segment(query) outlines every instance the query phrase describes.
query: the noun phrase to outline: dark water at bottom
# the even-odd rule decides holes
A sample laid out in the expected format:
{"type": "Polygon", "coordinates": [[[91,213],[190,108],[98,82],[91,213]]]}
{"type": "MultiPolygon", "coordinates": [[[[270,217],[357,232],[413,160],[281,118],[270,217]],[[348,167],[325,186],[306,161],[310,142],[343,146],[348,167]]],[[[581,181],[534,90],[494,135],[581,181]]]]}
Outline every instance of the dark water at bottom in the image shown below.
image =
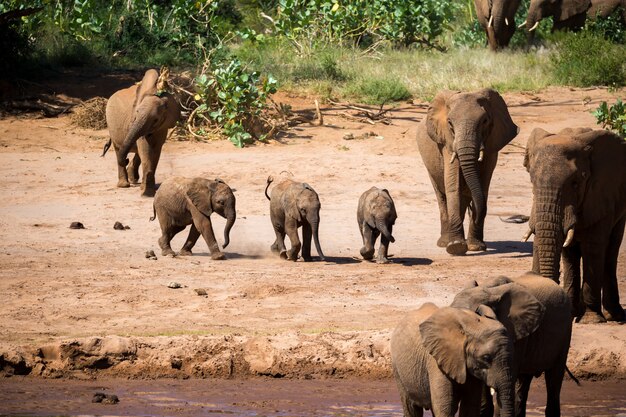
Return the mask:
{"type": "MultiPolygon", "coordinates": [[[[0,380],[0,416],[171,416],[176,417],[199,416],[240,416],[253,417],[314,416],[349,417],[356,416],[381,417],[402,416],[402,411],[394,381],[332,380],[291,380],[269,379],[235,380],[109,380],[87,381],[65,380],[45,380],[14,377],[0,380]],[[118,395],[120,402],[114,405],[90,402],[95,391],[118,395]]],[[[562,415],[575,417],[626,416],[626,381],[604,381],[598,382],[584,381],[580,387],[569,381],[565,381],[562,393],[562,415]]],[[[527,410],[527,416],[540,416],[544,415],[545,391],[541,380],[534,380],[527,410]]]]}

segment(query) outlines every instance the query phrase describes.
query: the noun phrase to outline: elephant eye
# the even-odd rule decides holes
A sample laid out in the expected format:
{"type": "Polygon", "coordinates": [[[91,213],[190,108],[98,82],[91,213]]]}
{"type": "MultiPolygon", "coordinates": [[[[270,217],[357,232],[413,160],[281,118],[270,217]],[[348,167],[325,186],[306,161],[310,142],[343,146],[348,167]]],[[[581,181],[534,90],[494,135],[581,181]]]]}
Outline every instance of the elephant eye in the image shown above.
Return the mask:
{"type": "Polygon", "coordinates": [[[492,360],[492,356],[489,354],[484,354],[481,358],[484,363],[490,364],[492,360]]]}
{"type": "Polygon", "coordinates": [[[452,134],[453,133],[454,135],[454,127],[451,121],[451,120],[448,119],[448,127],[452,134]]]}

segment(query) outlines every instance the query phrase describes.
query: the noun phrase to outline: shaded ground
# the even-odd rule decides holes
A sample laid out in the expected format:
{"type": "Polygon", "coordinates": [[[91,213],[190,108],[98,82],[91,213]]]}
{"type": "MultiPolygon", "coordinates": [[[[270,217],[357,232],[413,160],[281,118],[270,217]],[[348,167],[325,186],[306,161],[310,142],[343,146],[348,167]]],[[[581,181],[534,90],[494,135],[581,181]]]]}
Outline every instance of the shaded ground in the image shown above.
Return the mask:
{"type": "MultiPolygon", "coordinates": [[[[46,376],[215,376],[271,374],[299,377],[360,376],[389,376],[387,337],[402,315],[428,300],[444,306],[468,280],[501,275],[515,276],[531,268],[531,243],[518,242],[527,226],[500,222],[499,217],[530,213],[531,184],[522,163],[524,145],[533,127],[556,131],[565,127],[596,126],[591,112],[601,100],[614,99],[621,94],[603,89],[577,90],[554,88],[537,94],[505,94],[513,119],[522,128],[518,137],[502,151],[492,182],[486,228],[487,252],[452,258],[435,245],[439,232],[438,208],[414,139],[418,121],[425,115],[426,104],[404,104],[392,111],[393,125],[365,125],[344,119],[339,107],[323,109],[326,125],[319,127],[303,125],[290,131],[280,142],[238,150],[229,143],[166,142],[157,174],[157,182],[173,175],[220,177],[236,190],[238,216],[224,262],[211,261],[205,242],[199,240],[193,257],[163,258],[158,250],[159,225],[147,220],[152,214],[152,199],[141,198],[138,188],[117,189],[114,153],[99,157],[108,132],[76,129],[66,116],[50,119],[4,117],[0,122],[0,237],[0,291],[3,299],[0,309],[0,369],[46,376]],[[291,263],[276,258],[268,251],[274,236],[263,191],[267,177],[286,170],[312,185],[322,198],[321,243],[329,262],[291,263]],[[395,262],[387,266],[360,261],[357,254],[361,245],[355,214],[359,195],[373,185],[390,189],[399,215],[394,232],[397,241],[389,247],[395,262]],[[377,135],[361,140],[343,141],[346,132],[357,136],[372,131],[377,135]],[[116,220],[130,226],[130,231],[113,230],[116,220]],[[72,221],[84,222],[85,230],[69,230],[72,221]],[[158,252],[156,262],[143,257],[146,250],[158,252]],[[182,283],[181,290],[166,287],[171,281],[182,283]],[[195,288],[205,288],[208,296],[196,296],[195,288]],[[115,335],[128,338],[91,339],[115,335]],[[171,362],[182,358],[180,370],[171,362]]],[[[597,378],[626,377],[626,332],[618,324],[575,326],[569,367],[579,375],[597,378]]],[[[621,249],[618,274],[621,292],[626,292],[626,248],[621,249]]],[[[314,106],[306,99],[278,97],[300,109],[314,106]]],[[[181,233],[172,243],[176,251],[182,245],[187,233],[181,233]]],[[[219,237],[225,221],[213,219],[219,237]]]]}

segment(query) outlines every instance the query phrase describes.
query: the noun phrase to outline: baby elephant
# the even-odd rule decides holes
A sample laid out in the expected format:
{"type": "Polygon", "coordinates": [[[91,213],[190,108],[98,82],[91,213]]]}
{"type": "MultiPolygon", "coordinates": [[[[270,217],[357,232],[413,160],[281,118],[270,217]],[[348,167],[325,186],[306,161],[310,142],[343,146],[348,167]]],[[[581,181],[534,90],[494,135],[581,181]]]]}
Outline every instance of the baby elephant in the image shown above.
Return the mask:
{"type": "Polygon", "coordinates": [[[318,195],[308,184],[296,182],[290,179],[286,179],[273,187],[270,198],[267,191],[274,178],[270,176],[267,180],[265,195],[270,202],[270,217],[276,236],[276,240],[271,246],[272,252],[279,253],[281,258],[296,261],[301,248],[304,261],[311,261],[311,241],[313,237],[319,257],[324,261],[325,258],[320,246],[318,234],[320,217],[319,213],[321,206],[318,195]],[[292,247],[288,251],[285,246],[285,234],[289,237],[292,247]],[[299,239],[298,229],[302,225],[302,244],[299,239]]]}
{"type": "Polygon", "coordinates": [[[191,223],[191,226],[188,237],[181,250],[179,255],[192,255],[191,251],[201,233],[208,246],[212,259],[217,260],[225,259],[224,255],[220,250],[215,237],[210,219],[210,215],[214,212],[227,219],[224,231],[224,249],[229,245],[229,233],[236,219],[236,213],[235,206],[236,200],[231,188],[220,179],[211,180],[203,178],[172,177],[163,182],[156,193],[153,204],[154,216],[150,218],[151,221],[158,217],[162,233],[159,242],[163,255],[176,255],[170,246],[171,239],[191,223]]]}
{"type": "Polygon", "coordinates": [[[376,239],[381,235],[381,240],[379,249],[377,263],[389,263],[387,256],[389,242],[396,242],[392,234],[392,228],[397,218],[394,202],[389,193],[386,189],[380,189],[376,187],[372,187],[361,195],[359,202],[357,213],[357,218],[364,245],[361,249],[360,252],[364,259],[369,260],[373,258],[376,239]]]}

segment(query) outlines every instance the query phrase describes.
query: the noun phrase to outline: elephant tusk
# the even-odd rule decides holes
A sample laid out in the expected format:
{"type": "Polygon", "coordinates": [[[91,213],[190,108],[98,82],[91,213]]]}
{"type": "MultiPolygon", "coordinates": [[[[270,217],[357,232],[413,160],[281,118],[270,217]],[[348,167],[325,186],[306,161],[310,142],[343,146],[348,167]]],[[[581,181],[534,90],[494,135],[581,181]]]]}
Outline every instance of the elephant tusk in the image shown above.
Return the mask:
{"type": "Polygon", "coordinates": [[[567,247],[572,243],[574,236],[574,229],[572,228],[568,230],[565,242],[564,241],[563,247],[567,247]]]}
{"type": "Polygon", "coordinates": [[[527,242],[530,237],[533,233],[533,231],[529,228],[527,232],[526,232],[522,238],[522,242],[527,242]]]}
{"type": "Polygon", "coordinates": [[[538,27],[539,23],[540,22],[536,22],[529,30],[529,32],[532,32],[533,31],[538,27]]]}
{"type": "Polygon", "coordinates": [[[492,397],[496,395],[496,390],[492,387],[490,387],[490,393],[492,397]]]}
{"type": "Polygon", "coordinates": [[[488,23],[488,27],[490,28],[492,27],[493,19],[493,15],[490,15],[490,17],[488,23]]]}
{"type": "Polygon", "coordinates": [[[479,152],[478,162],[482,162],[484,158],[484,151],[482,148],[479,152]]]}
{"type": "Polygon", "coordinates": [[[519,25],[518,28],[521,28],[527,25],[527,22],[525,21],[519,25]]]}
{"type": "Polygon", "coordinates": [[[456,152],[454,151],[452,154],[450,161],[450,164],[452,164],[455,160],[457,157],[458,156],[456,152]]]}
{"type": "Polygon", "coordinates": [[[509,23],[508,18],[505,17],[505,20],[504,18],[506,26],[509,26],[509,23]]]}

